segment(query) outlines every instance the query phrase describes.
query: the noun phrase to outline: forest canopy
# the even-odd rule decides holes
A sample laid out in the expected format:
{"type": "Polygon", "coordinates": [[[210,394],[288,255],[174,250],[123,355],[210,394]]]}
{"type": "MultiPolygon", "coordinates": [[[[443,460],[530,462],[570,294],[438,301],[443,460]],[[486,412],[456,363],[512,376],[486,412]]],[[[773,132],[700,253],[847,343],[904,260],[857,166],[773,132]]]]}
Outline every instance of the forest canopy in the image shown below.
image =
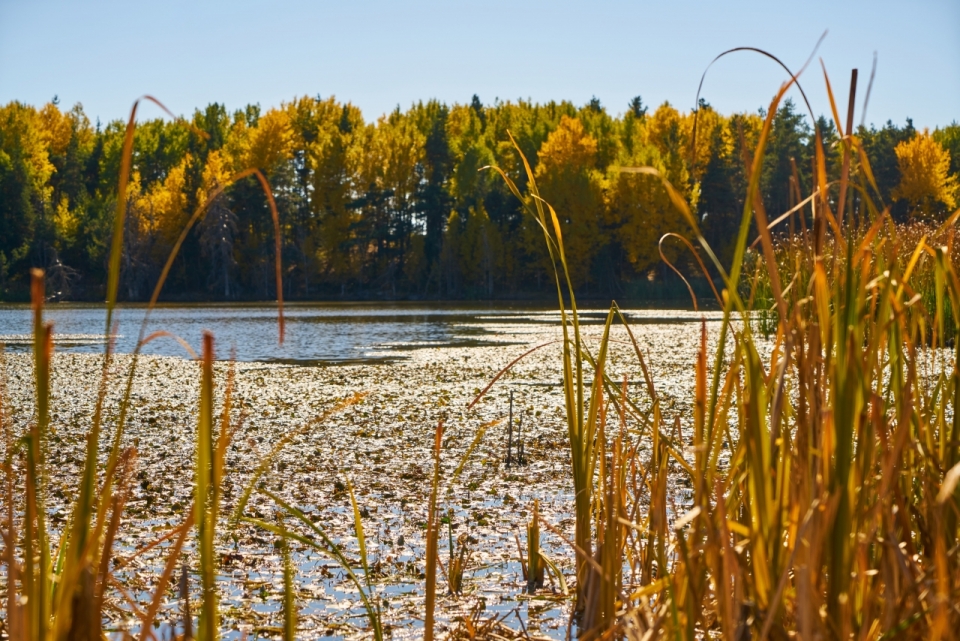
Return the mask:
{"type": "MultiPolygon", "coordinates": [[[[537,297],[552,291],[541,231],[495,172],[480,170],[489,164],[502,168],[526,194],[526,176],[508,132],[529,160],[541,192],[560,214],[575,287],[586,296],[644,297],[668,277],[657,246],[663,233],[689,231],[656,177],[622,172],[621,167],[651,166],[659,170],[691,204],[711,245],[723,256],[730,249],[742,211],[749,161],[762,125],[762,113],[722,115],[702,100],[697,111],[683,112],[666,103],[651,111],[637,96],[621,115],[613,115],[595,99],[580,108],[569,102],[483,102],[476,96],[467,104],[419,103],[367,123],[357,107],[331,98],[303,97],[264,112],[256,104],[233,112],[213,103],[184,120],[151,119],[137,123],[127,207],[120,296],[132,302],[146,299],[185,223],[198,206],[207,205],[205,216],[186,238],[164,289],[164,300],[262,300],[275,298],[273,225],[266,197],[254,176],[237,181],[207,203],[208,194],[238,171],[255,166],[272,186],[280,218],[285,297],[299,300],[386,298],[448,299],[537,297]]],[[[122,121],[92,124],[79,104],[66,111],[54,101],[38,108],[14,101],[0,108],[0,300],[26,300],[30,266],[48,270],[48,293],[57,299],[103,300],[125,125],[122,121]]],[[[918,132],[909,119],[903,124],[858,129],[882,195],[897,221],[940,219],[957,205],[960,167],[960,124],[918,132]]],[[[796,204],[796,194],[810,192],[814,124],[789,100],[776,113],[761,178],[763,199],[772,219],[796,204]]],[[[818,123],[834,162],[840,163],[835,127],[822,117],[818,123]]],[[[670,258],[681,256],[679,244],[664,244],[670,258]]]]}

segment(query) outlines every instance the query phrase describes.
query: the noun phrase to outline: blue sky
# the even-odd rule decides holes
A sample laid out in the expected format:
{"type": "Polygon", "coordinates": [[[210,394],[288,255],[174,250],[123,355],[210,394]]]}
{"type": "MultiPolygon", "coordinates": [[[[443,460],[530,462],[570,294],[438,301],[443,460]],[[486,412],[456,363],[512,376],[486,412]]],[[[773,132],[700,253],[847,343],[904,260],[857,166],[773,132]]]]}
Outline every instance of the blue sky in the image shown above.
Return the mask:
{"type": "MultiPolygon", "coordinates": [[[[877,71],[866,122],[902,121],[911,116],[918,127],[933,127],[960,120],[960,0],[789,2],[734,0],[723,2],[577,2],[429,1],[392,2],[364,0],[346,2],[169,0],[165,2],[114,1],[0,0],[0,104],[14,99],[39,105],[58,95],[63,106],[81,102],[92,120],[125,117],[134,98],[148,92],[182,115],[215,100],[233,110],[251,102],[270,107],[299,95],[333,96],[358,105],[368,119],[422,99],[467,102],[475,92],[486,104],[498,99],[569,100],[582,105],[595,95],[613,113],[622,112],[633,95],[654,106],[666,100],[685,110],[693,105],[701,73],[716,54],[731,47],[748,45],[768,49],[793,68],[802,64],[825,29],[830,32],[817,53],[824,59],[844,114],[850,68],[859,67],[858,121],[874,51],[879,55],[877,71]]],[[[736,54],[715,64],[706,79],[703,96],[722,112],[753,111],[769,102],[785,75],[773,62],[752,54],[736,54]]],[[[801,79],[816,113],[829,113],[822,72],[817,61],[801,79]]],[[[144,115],[159,115],[157,108],[145,107],[144,115]]]]}

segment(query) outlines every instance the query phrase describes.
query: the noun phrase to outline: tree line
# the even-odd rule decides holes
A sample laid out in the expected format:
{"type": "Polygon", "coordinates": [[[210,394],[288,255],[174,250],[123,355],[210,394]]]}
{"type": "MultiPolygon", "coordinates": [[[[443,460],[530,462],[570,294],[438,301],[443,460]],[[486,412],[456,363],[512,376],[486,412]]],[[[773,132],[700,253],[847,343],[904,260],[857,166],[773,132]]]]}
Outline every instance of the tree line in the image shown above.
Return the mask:
{"type": "MultiPolygon", "coordinates": [[[[621,171],[623,167],[654,166],[691,204],[711,245],[723,256],[731,249],[743,207],[751,155],[761,130],[763,112],[722,115],[704,101],[686,113],[666,103],[651,111],[637,96],[616,116],[595,99],[580,108],[569,102],[482,102],[476,95],[468,104],[419,103],[367,123],[356,106],[332,98],[303,97],[264,112],[256,104],[233,112],[215,103],[182,120],[152,119],[136,124],[130,186],[128,192],[120,295],[128,301],[146,300],[188,217],[204,204],[207,213],[186,237],[163,291],[165,300],[260,300],[276,298],[273,275],[274,229],[266,196],[254,176],[235,182],[209,201],[210,193],[243,168],[260,168],[271,185],[280,217],[284,296],[289,299],[417,298],[422,299],[513,298],[547,295],[552,283],[541,231],[490,165],[503,169],[528,199],[526,174],[510,136],[528,159],[542,195],[558,212],[575,287],[582,295],[632,297],[662,295],[656,284],[670,281],[657,244],[664,233],[689,231],[657,177],[621,171]]],[[[92,124],[79,104],[66,111],[55,100],[39,108],[14,101],[0,108],[0,300],[26,300],[29,267],[46,268],[51,298],[102,301],[125,129],[123,121],[92,124]]],[[[916,130],[910,120],[858,130],[882,196],[897,220],[943,217],[956,206],[960,168],[960,127],[955,123],[931,132],[916,130]]],[[[775,116],[761,177],[762,195],[771,218],[791,208],[811,187],[814,124],[788,100],[775,116]]],[[[836,164],[841,156],[834,124],[822,117],[816,122],[836,164]]],[[[669,258],[684,260],[679,243],[667,241],[663,247],[669,258]]]]}

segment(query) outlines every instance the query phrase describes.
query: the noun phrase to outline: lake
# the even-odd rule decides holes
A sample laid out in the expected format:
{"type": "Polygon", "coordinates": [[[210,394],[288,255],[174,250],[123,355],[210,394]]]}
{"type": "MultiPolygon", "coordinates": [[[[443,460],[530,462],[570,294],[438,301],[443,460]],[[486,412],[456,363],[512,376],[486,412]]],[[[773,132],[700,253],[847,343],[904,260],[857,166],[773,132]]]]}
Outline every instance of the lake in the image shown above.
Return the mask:
{"type": "MultiPolygon", "coordinates": [[[[160,305],[151,312],[145,335],[161,330],[176,334],[199,352],[202,332],[207,329],[215,334],[218,358],[229,358],[234,348],[237,360],[292,363],[304,365],[373,362],[403,359],[409,351],[429,347],[505,344],[497,335],[505,333],[536,333],[560,322],[559,312],[543,304],[374,303],[305,303],[285,306],[286,338],[283,345],[278,345],[277,312],[275,304],[160,305]]],[[[102,305],[54,304],[45,307],[45,319],[53,321],[57,350],[73,352],[102,352],[104,344],[105,309],[102,305]]],[[[0,305],[0,340],[12,351],[29,350],[31,343],[31,313],[28,305],[0,305]]],[[[120,305],[115,315],[117,323],[116,351],[126,354],[134,350],[147,307],[139,305],[120,305]]],[[[655,309],[632,309],[625,312],[631,323],[687,323],[718,317],[719,313],[655,309]]],[[[189,356],[185,349],[171,338],[160,338],[145,346],[143,353],[173,356],[189,356]]],[[[607,311],[596,305],[580,313],[583,323],[602,323],[607,311]]]]}

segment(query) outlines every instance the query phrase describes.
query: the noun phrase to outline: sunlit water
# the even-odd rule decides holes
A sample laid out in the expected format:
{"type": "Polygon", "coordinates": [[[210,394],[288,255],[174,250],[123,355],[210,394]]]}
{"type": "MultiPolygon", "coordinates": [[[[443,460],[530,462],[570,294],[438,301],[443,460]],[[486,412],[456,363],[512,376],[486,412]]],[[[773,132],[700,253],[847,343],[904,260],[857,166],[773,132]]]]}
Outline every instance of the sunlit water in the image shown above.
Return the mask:
{"type": "MultiPolygon", "coordinates": [[[[399,303],[347,304],[292,304],[285,308],[286,331],[283,345],[278,342],[277,308],[272,305],[165,305],[152,310],[143,335],[162,330],[179,337],[198,352],[204,329],[215,333],[218,358],[229,358],[234,350],[237,360],[310,364],[365,362],[401,359],[411,350],[428,347],[504,344],[496,329],[504,324],[557,325],[560,315],[546,306],[499,304],[495,306],[399,303]]],[[[58,350],[76,352],[101,352],[104,348],[105,312],[104,306],[60,304],[47,306],[44,318],[53,322],[58,350]]],[[[31,344],[31,313],[28,305],[0,305],[0,340],[12,351],[28,350],[31,344]]],[[[116,352],[131,353],[138,340],[146,310],[143,306],[119,306],[116,315],[116,352]]],[[[697,322],[705,313],[674,310],[631,310],[626,313],[631,323],[697,322]]],[[[143,347],[143,353],[173,356],[189,356],[189,352],[175,340],[161,336],[143,347]]],[[[584,322],[602,323],[607,311],[596,308],[581,314],[584,322]]]]}

